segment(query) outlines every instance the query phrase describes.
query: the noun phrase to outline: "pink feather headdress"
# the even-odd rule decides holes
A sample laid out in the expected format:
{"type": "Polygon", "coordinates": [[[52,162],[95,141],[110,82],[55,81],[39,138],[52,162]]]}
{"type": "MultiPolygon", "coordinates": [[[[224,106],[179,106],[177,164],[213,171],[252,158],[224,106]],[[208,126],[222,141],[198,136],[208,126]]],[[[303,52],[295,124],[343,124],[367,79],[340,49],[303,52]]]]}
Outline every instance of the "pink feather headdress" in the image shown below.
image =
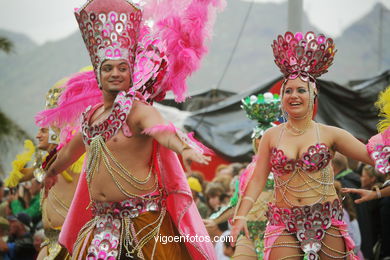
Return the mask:
{"type": "Polygon", "coordinates": [[[70,77],[62,87],[64,89],[59,99],[56,107],[39,112],[35,117],[35,122],[37,126],[42,127],[55,126],[61,129],[61,143],[65,142],[73,132],[79,128],[79,119],[83,111],[89,106],[93,106],[102,101],[102,94],[98,87],[94,72],[92,71],[83,72],[77,73],[70,77]]]}
{"type": "Polygon", "coordinates": [[[185,101],[187,89],[186,78],[199,68],[201,60],[207,52],[206,41],[210,36],[213,21],[217,10],[223,7],[223,0],[147,0],[142,2],[144,10],[134,2],[130,0],[116,0],[112,2],[101,0],[92,0],[76,11],[76,15],[83,37],[92,60],[97,78],[99,79],[100,66],[105,59],[123,59],[128,60],[133,76],[134,84],[129,91],[137,91],[143,94],[148,101],[163,100],[167,91],[173,91],[177,102],[185,101]],[[150,20],[155,25],[151,28],[147,25],[150,20]],[[131,11],[129,18],[124,10],[131,11]],[[128,24],[130,26],[122,26],[122,24],[128,24]],[[117,52],[118,56],[111,56],[117,52]],[[109,8],[111,13],[106,13],[109,8]],[[142,16],[142,20],[137,19],[142,16]]]}
{"type": "Polygon", "coordinates": [[[181,5],[172,0],[165,1],[154,1],[159,3],[153,6],[153,3],[148,11],[154,13],[156,24],[156,29],[159,37],[166,43],[167,54],[169,63],[168,70],[163,80],[162,85],[165,91],[172,90],[176,97],[176,102],[181,102],[185,100],[187,92],[187,87],[186,78],[200,67],[201,60],[207,52],[206,39],[210,39],[212,25],[217,10],[223,8],[224,4],[224,0],[204,0],[182,1],[181,5]]]}

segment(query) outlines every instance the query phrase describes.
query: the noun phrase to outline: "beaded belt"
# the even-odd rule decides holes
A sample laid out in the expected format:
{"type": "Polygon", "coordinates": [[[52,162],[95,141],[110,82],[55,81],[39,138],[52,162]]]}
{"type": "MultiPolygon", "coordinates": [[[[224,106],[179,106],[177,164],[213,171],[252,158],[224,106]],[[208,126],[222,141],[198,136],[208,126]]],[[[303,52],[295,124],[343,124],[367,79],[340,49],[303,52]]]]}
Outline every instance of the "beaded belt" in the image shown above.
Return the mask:
{"type": "Polygon", "coordinates": [[[284,226],[288,232],[295,233],[298,240],[299,240],[301,249],[309,256],[309,259],[318,259],[318,253],[321,248],[321,242],[325,235],[325,231],[332,225],[332,219],[342,221],[343,217],[343,211],[340,200],[336,199],[333,202],[317,203],[312,206],[294,207],[290,209],[286,208],[279,208],[273,204],[268,204],[268,210],[266,214],[269,222],[271,225],[284,226]]]}
{"type": "Polygon", "coordinates": [[[142,198],[130,198],[120,202],[93,202],[92,208],[92,212],[94,216],[104,216],[109,214],[114,218],[121,218],[125,217],[136,218],[141,214],[145,212],[152,211],[159,211],[161,208],[161,197],[157,196],[149,196],[149,195],[142,198]]]}
{"type": "Polygon", "coordinates": [[[47,255],[42,259],[47,260],[51,260],[56,259],[57,256],[61,253],[62,247],[58,242],[59,235],[61,231],[61,230],[54,229],[48,228],[44,228],[44,233],[46,237],[46,240],[39,246],[42,248],[46,246],[47,246],[47,255]]]}
{"type": "Polygon", "coordinates": [[[120,255],[120,245],[123,229],[126,229],[124,221],[128,219],[136,218],[141,214],[146,212],[162,210],[162,201],[160,196],[154,196],[146,195],[148,196],[134,198],[130,198],[120,202],[94,202],[93,204],[92,211],[96,221],[94,236],[88,249],[87,259],[91,260],[98,259],[105,259],[110,260],[119,259],[120,255]]]}

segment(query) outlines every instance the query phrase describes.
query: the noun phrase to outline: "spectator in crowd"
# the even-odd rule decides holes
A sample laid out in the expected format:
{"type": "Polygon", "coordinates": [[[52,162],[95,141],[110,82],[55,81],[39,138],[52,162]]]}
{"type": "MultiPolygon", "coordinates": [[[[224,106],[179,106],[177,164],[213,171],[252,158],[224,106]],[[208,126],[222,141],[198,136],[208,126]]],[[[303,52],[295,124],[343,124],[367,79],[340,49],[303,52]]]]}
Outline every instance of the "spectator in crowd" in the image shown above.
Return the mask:
{"type": "Polygon", "coordinates": [[[203,203],[204,201],[205,203],[205,197],[204,199],[203,192],[205,191],[207,186],[207,181],[205,181],[205,178],[203,173],[199,171],[192,171],[190,175],[187,177],[192,177],[197,178],[202,188],[202,193],[198,194],[203,203]]]}
{"type": "Polygon", "coordinates": [[[374,186],[381,187],[384,181],[384,177],[383,175],[376,172],[374,167],[369,165],[365,165],[363,168],[361,178],[360,176],[361,183],[361,187],[364,189],[371,190],[374,186]]]}
{"type": "Polygon", "coordinates": [[[209,209],[206,204],[201,201],[199,197],[199,195],[202,191],[202,187],[198,179],[194,177],[189,177],[187,180],[191,189],[193,198],[195,203],[202,218],[203,219],[207,218],[209,215],[209,209]]]}
{"type": "Polygon", "coordinates": [[[228,175],[232,177],[237,176],[240,172],[241,170],[245,169],[246,166],[245,165],[241,163],[236,162],[228,165],[222,164],[218,166],[216,172],[215,176],[218,177],[222,175],[228,175]]]}
{"type": "Polygon", "coordinates": [[[353,188],[360,188],[361,184],[360,183],[360,176],[352,170],[348,168],[348,161],[346,157],[340,153],[336,152],[333,159],[331,162],[331,164],[333,168],[335,176],[335,179],[341,182],[342,187],[353,188]]]}
{"type": "Polygon", "coordinates": [[[0,237],[0,250],[4,255],[5,259],[16,260],[33,260],[36,253],[33,243],[33,239],[31,233],[29,232],[31,224],[31,220],[30,216],[25,213],[21,212],[15,216],[13,215],[8,217],[9,225],[9,235],[7,243],[3,239],[3,237],[0,237]]]}
{"type": "Polygon", "coordinates": [[[31,186],[28,191],[30,192],[31,196],[31,201],[26,205],[28,203],[24,203],[22,202],[27,202],[20,197],[20,194],[14,194],[14,195],[10,197],[10,204],[9,204],[12,211],[12,214],[16,215],[21,212],[25,213],[29,215],[31,219],[35,220],[40,219],[41,215],[40,202],[40,198],[41,184],[35,179],[33,179],[32,182],[31,186]]]}
{"type": "Polygon", "coordinates": [[[0,181],[0,216],[2,217],[6,217],[7,215],[8,202],[7,201],[5,198],[4,183],[1,179],[0,181]]]}
{"type": "MultiPolygon", "coordinates": [[[[224,175],[220,175],[216,177],[212,180],[212,183],[220,183],[224,190],[224,194],[231,196],[232,192],[231,193],[230,187],[231,181],[233,177],[231,175],[227,175],[228,174],[224,175]]],[[[224,197],[226,197],[225,195],[224,197]]]]}
{"type": "Polygon", "coordinates": [[[232,177],[237,176],[246,168],[247,164],[237,163],[233,163],[229,166],[232,168],[232,177]]]}
{"type": "Polygon", "coordinates": [[[37,253],[35,259],[38,255],[38,251],[39,252],[41,248],[41,244],[47,239],[44,233],[44,230],[42,229],[40,229],[36,231],[33,236],[33,244],[35,249],[37,253]]]}
{"type": "Polygon", "coordinates": [[[348,232],[350,236],[353,240],[355,244],[354,252],[360,259],[364,259],[363,254],[362,254],[360,249],[361,245],[361,234],[359,226],[357,219],[357,214],[354,203],[353,204],[352,198],[348,195],[350,194],[342,194],[341,191],[342,187],[341,182],[337,181],[335,181],[335,188],[337,193],[339,197],[342,202],[344,215],[343,214],[343,219],[346,223],[348,227],[348,232]]]}
{"type": "MultiPolygon", "coordinates": [[[[373,256],[372,249],[375,243],[376,239],[376,234],[374,226],[372,224],[372,214],[368,212],[372,212],[372,207],[367,204],[362,204],[360,205],[356,205],[357,216],[359,227],[361,231],[365,236],[361,237],[361,249],[363,253],[366,258],[372,258],[373,256]]],[[[348,161],[346,157],[340,153],[336,153],[331,163],[333,169],[335,174],[335,179],[340,182],[342,188],[361,188],[361,177],[348,168],[348,161]]],[[[350,194],[353,201],[358,199],[359,195],[355,194],[350,194]]]]}
{"type": "Polygon", "coordinates": [[[230,165],[225,164],[221,164],[217,166],[215,173],[215,177],[226,174],[231,174],[231,170],[229,166],[230,165]]]}
{"type": "Polygon", "coordinates": [[[216,183],[210,182],[212,183],[209,183],[205,192],[206,200],[206,202],[209,208],[211,213],[217,212],[221,206],[221,197],[225,192],[223,187],[220,183],[216,183]]]}
{"type": "Polygon", "coordinates": [[[6,244],[7,243],[3,242],[7,240],[7,238],[9,227],[9,221],[5,218],[0,216],[0,260],[7,259],[6,252],[2,249],[5,248],[6,244]]]}

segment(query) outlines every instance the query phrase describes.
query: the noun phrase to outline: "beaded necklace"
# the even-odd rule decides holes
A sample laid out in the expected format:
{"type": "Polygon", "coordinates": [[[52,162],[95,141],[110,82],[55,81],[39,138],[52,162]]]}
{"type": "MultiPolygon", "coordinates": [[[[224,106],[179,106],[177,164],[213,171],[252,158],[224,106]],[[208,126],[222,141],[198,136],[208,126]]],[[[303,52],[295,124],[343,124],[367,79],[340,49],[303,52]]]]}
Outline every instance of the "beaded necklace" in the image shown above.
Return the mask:
{"type": "MultiPolygon", "coordinates": [[[[278,201],[277,197],[277,193],[274,194],[276,203],[285,202],[291,207],[298,206],[302,206],[293,202],[288,198],[288,194],[295,198],[299,199],[306,198],[319,198],[314,202],[309,205],[309,206],[326,201],[328,197],[336,195],[336,192],[334,188],[334,180],[331,174],[329,169],[330,165],[320,170],[321,174],[317,177],[313,177],[312,174],[308,174],[304,172],[301,168],[297,167],[293,173],[285,180],[276,174],[274,175],[275,181],[275,191],[278,190],[281,195],[281,197],[278,201]],[[291,182],[297,178],[299,178],[303,183],[296,185],[292,185],[291,182]],[[303,194],[310,191],[313,191],[317,194],[311,195],[303,194]]],[[[318,126],[317,127],[317,140],[320,141],[318,126]]],[[[279,141],[282,134],[282,130],[279,139],[279,141]]]]}

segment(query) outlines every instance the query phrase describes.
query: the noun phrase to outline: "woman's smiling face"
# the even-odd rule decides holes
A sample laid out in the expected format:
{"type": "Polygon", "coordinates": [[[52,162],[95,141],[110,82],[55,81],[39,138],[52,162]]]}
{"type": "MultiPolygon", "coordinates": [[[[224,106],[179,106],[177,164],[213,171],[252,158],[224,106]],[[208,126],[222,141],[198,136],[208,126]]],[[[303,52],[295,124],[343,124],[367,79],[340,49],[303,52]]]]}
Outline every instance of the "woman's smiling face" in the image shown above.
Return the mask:
{"type": "Polygon", "coordinates": [[[293,117],[296,118],[304,116],[308,112],[309,106],[310,96],[309,87],[309,83],[304,81],[297,77],[296,79],[292,79],[287,81],[284,88],[282,95],[282,102],[283,110],[293,117]]]}

